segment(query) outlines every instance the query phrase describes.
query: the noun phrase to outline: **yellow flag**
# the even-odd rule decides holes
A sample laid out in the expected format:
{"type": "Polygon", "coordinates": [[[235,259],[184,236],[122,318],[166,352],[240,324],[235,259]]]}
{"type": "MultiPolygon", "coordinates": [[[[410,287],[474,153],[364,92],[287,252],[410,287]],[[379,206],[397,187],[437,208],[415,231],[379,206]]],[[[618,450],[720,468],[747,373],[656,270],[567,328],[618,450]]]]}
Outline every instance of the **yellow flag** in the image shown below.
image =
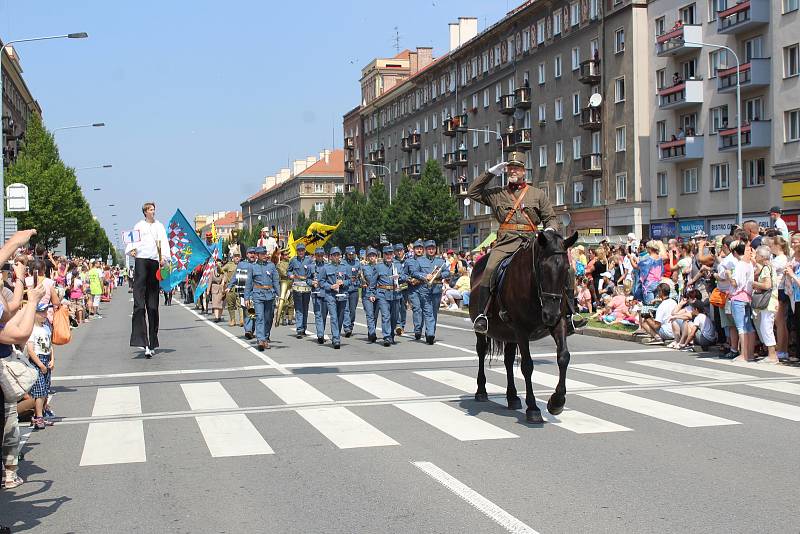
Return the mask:
{"type": "Polygon", "coordinates": [[[305,244],[307,253],[313,254],[318,247],[323,247],[331,237],[335,230],[337,230],[341,222],[334,226],[316,222],[311,223],[308,228],[306,235],[300,238],[295,241],[291,241],[291,247],[294,253],[292,255],[296,254],[296,244],[301,242],[305,244]]]}
{"type": "Polygon", "coordinates": [[[212,222],[211,229],[212,237],[212,241],[215,242],[217,241],[217,232],[216,227],[214,222],[212,222]]]}
{"type": "Polygon", "coordinates": [[[290,231],[288,235],[286,250],[288,250],[290,259],[291,258],[296,256],[296,242],[293,236],[293,231],[290,231]]]}

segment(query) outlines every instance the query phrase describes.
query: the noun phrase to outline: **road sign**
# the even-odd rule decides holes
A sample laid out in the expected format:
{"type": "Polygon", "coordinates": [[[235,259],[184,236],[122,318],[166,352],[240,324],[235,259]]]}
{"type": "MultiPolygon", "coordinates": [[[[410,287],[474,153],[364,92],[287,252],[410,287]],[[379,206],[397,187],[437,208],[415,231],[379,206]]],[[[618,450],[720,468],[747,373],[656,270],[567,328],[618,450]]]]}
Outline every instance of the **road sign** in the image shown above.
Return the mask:
{"type": "Polygon", "coordinates": [[[122,242],[127,245],[141,241],[140,232],[139,230],[132,230],[130,231],[125,231],[121,232],[122,242]]]}
{"type": "Polygon", "coordinates": [[[6,211],[11,212],[24,212],[29,211],[29,205],[28,188],[25,184],[17,183],[9,185],[6,189],[6,211]]]}

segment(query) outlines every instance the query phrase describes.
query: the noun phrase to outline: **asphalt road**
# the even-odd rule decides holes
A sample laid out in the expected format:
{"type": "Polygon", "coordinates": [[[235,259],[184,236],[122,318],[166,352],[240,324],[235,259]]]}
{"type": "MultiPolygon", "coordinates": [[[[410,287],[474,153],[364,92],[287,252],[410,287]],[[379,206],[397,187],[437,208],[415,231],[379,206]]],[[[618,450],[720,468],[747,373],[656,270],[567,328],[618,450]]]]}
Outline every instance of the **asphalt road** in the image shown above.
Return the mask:
{"type": "MultiPolygon", "coordinates": [[[[19,473],[28,481],[16,490],[0,491],[0,524],[12,524],[12,532],[271,532],[373,532],[708,533],[800,531],[796,502],[800,469],[796,460],[800,433],[800,368],[733,364],[654,347],[582,336],[570,337],[572,360],[566,412],[542,426],[526,425],[523,412],[505,409],[502,364],[487,373],[497,403],[475,403],[474,336],[464,318],[441,317],[437,345],[429,346],[405,337],[393,348],[367,344],[364,325],[336,351],[310,337],[297,341],[288,326],[273,330],[272,349],[261,354],[240,336],[241,329],[215,325],[179,304],[161,310],[161,351],[150,361],[128,344],[131,303],[125,290],[119,290],[101,318],[74,331],[74,341],[56,352],[53,409],[61,419],[55,426],[29,435],[19,473]]],[[[534,344],[536,396],[546,402],[556,373],[552,341],[534,344]]]]}

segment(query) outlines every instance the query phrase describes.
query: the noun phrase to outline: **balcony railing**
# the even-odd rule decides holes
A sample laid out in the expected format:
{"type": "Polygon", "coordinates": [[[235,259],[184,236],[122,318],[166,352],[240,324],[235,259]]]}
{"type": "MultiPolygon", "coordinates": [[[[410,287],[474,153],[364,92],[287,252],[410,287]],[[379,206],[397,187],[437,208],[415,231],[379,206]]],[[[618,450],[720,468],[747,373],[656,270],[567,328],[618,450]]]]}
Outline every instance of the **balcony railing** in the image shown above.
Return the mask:
{"type": "Polygon", "coordinates": [[[703,103],[703,80],[687,80],[670,87],[661,89],[658,94],[659,108],[663,110],[672,109],[677,109],[703,103]]]}
{"type": "Polygon", "coordinates": [[[602,155],[598,153],[592,153],[583,156],[581,161],[582,165],[582,174],[594,176],[602,174],[602,155]]]}
{"type": "Polygon", "coordinates": [[[516,133],[512,128],[511,131],[506,130],[501,134],[501,138],[502,142],[503,152],[510,152],[515,150],[516,137],[516,133]]]}
{"type": "Polygon", "coordinates": [[[579,82],[587,84],[595,84],[599,82],[601,77],[600,60],[590,59],[591,60],[586,60],[580,63],[579,76],[579,82]]]}
{"type": "Polygon", "coordinates": [[[515,140],[514,145],[517,150],[530,150],[532,142],[531,128],[524,128],[516,131],[515,134],[515,140]]]}
{"type": "Polygon", "coordinates": [[[461,149],[456,151],[455,156],[455,162],[457,166],[466,166],[468,163],[468,151],[465,149],[461,149]]]}
{"type": "Polygon", "coordinates": [[[769,23],[770,18],[771,0],[745,0],[734,5],[722,11],[718,11],[717,28],[718,33],[727,34],[732,34],[747,31],[761,25],[769,23]]]}
{"type": "Polygon", "coordinates": [[[417,178],[421,176],[421,164],[412,164],[402,168],[403,173],[408,176],[413,178],[417,178]]]}
{"type": "Polygon", "coordinates": [[[405,152],[411,152],[412,149],[410,141],[410,137],[405,137],[401,138],[401,150],[405,152]]]}
{"type": "Polygon", "coordinates": [[[515,105],[517,108],[528,109],[531,107],[531,91],[530,87],[523,86],[516,89],[515,92],[515,105]]]}
{"type": "Polygon", "coordinates": [[[675,140],[660,142],[658,145],[659,155],[659,159],[663,161],[685,161],[697,159],[702,159],[704,154],[704,137],[696,135],[675,140]]]}
{"type": "Polygon", "coordinates": [[[421,134],[417,133],[412,133],[410,136],[410,145],[412,149],[419,149],[421,145],[421,134]]]}
{"type": "Polygon", "coordinates": [[[456,152],[449,152],[444,154],[444,161],[443,166],[446,168],[451,169],[456,167],[456,152]]]}
{"type": "MultiPolygon", "coordinates": [[[[771,121],[767,120],[754,120],[747,124],[743,124],[741,130],[741,142],[742,150],[753,149],[765,149],[771,147],[771,121]]],[[[738,143],[737,129],[735,127],[719,131],[719,151],[732,151],[737,149],[738,143]]]]}
{"type": "Polygon", "coordinates": [[[385,161],[385,151],[382,147],[374,152],[375,158],[375,162],[378,163],[384,163],[385,161]]]}
{"type": "Polygon", "coordinates": [[[515,110],[515,94],[510,94],[508,95],[502,95],[498,103],[498,109],[502,114],[509,115],[513,114],[515,110]]]}
{"type": "Polygon", "coordinates": [[[466,131],[468,120],[467,113],[462,115],[458,115],[454,117],[449,117],[443,121],[443,134],[450,137],[455,136],[457,132],[462,132],[466,131]]]}
{"type": "Polygon", "coordinates": [[[464,197],[467,195],[468,187],[468,183],[459,181],[460,182],[451,184],[451,193],[453,196],[464,197]]]}
{"type": "Polygon", "coordinates": [[[581,111],[580,122],[580,127],[587,130],[594,131],[600,130],[602,126],[602,115],[600,107],[588,107],[590,108],[585,108],[581,111]]]}
{"type": "Polygon", "coordinates": [[[352,160],[347,160],[349,161],[345,161],[345,171],[350,172],[354,172],[355,170],[355,162],[352,160]]]}
{"type": "Polygon", "coordinates": [[[354,149],[355,147],[355,141],[353,137],[345,137],[344,144],[344,148],[347,149],[354,149]]]}
{"type": "MultiPolygon", "coordinates": [[[[771,62],[770,58],[753,58],[747,63],[741,65],[739,71],[740,82],[742,89],[757,88],[765,87],[770,85],[771,67],[771,62]]],[[[737,69],[735,67],[717,71],[717,88],[719,93],[726,93],[735,92],[736,88],[737,74],[737,69]]]]}
{"type": "Polygon", "coordinates": [[[697,51],[703,46],[699,44],[687,44],[687,42],[694,43],[701,43],[703,37],[701,25],[688,25],[682,24],[664,33],[656,38],[656,54],[659,56],[677,56],[697,51]]]}

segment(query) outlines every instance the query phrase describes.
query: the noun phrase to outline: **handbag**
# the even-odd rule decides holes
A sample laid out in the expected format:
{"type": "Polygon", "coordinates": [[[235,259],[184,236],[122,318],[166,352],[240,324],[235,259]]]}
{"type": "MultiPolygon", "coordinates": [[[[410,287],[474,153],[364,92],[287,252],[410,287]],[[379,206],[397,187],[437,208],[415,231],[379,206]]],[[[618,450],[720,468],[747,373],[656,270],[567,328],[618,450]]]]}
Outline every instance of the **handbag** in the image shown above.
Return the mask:
{"type": "Polygon", "coordinates": [[[38,378],[38,369],[30,363],[27,357],[20,351],[13,347],[11,356],[6,358],[0,359],[0,385],[7,403],[9,400],[18,401],[27,393],[28,393],[38,378]]]}
{"type": "Polygon", "coordinates": [[[68,308],[65,306],[61,306],[54,314],[53,323],[52,344],[57,345],[64,345],[69,343],[71,339],[70,317],[68,308]]]}
{"type": "MultiPolygon", "coordinates": [[[[754,290],[752,294],[751,301],[751,305],[752,309],[758,311],[766,309],[769,305],[772,295],[772,288],[765,290],[754,290]]],[[[766,266],[763,268],[771,268],[766,266]]]]}
{"type": "Polygon", "coordinates": [[[709,298],[709,303],[713,306],[719,308],[724,308],[726,304],[728,297],[727,293],[722,291],[718,288],[714,288],[709,298]]]}

